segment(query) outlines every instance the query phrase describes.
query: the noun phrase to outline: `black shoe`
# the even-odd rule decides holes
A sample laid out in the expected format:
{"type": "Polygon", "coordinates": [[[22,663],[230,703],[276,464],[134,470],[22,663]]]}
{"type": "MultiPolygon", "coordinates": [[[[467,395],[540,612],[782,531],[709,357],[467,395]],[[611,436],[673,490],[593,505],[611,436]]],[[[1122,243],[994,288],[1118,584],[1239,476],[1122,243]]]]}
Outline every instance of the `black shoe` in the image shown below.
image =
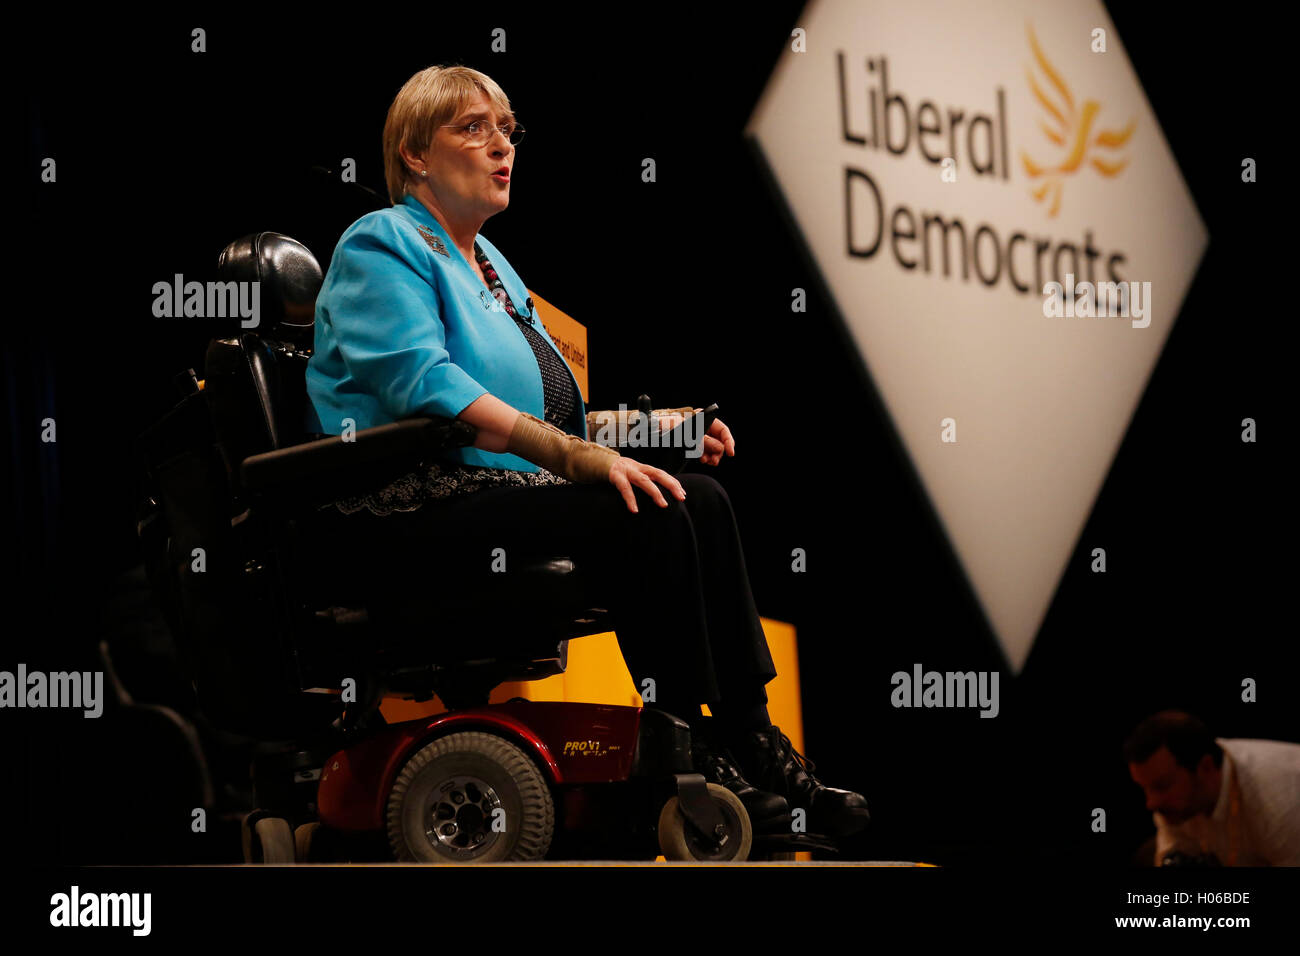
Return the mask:
{"type": "Polygon", "coordinates": [[[713,741],[704,726],[692,725],[692,762],[697,772],[704,776],[706,782],[720,785],[737,796],[746,810],[755,832],[790,832],[792,822],[788,801],[781,795],[757,789],[742,776],[731,754],[713,741]]]}
{"type": "Polygon", "coordinates": [[[867,800],[859,793],[826,787],[813,774],[816,765],[794,749],[789,738],[775,724],[766,730],[746,732],[732,749],[745,773],[755,784],[785,797],[791,808],[804,808],[807,812],[809,831],[832,837],[848,836],[865,828],[870,822],[867,800]]]}

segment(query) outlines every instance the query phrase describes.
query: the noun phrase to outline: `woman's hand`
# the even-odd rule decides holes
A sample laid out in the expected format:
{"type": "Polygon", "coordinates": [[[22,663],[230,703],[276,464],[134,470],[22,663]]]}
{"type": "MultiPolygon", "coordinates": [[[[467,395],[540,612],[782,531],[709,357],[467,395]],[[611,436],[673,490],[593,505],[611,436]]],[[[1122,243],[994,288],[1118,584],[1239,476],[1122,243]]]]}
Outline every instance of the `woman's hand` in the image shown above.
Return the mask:
{"type": "Polygon", "coordinates": [[[728,427],[719,419],[715,419],[704,437],[704,446],[700,460],[706,464],[715,465],[719,464],[724,453],[729,456],[735,456],[735,441],[728,427]]]}
{"type": "Polygon", "coordinates": [[[638,512],[633,485],[640,487],[662,507],[667,507],[667,502],[655,481],[667,487],[678,500],[684,500],[686,496],[685,490],[677,479],[662,469],[644,464],[627,457],[619,457],[613,461],[609,474],[609,481],[619,490],[629,509],[634,513],[638,512]]]}
{"type": "MultiPolygon", "coordinates": [[[[706,464],[717,466],[724,455],[735,456],[735,441],[729,429],[720,419],[715,419],[703,439],[703,450],[699,460],[706,464]]],[[[685,416],[679,414],[663,415],[658,418],[661,430],[672,429],[685,420],[685,416]]],[[[695,408],[696,413],[702,412],[702,408],[695,408]]]]}

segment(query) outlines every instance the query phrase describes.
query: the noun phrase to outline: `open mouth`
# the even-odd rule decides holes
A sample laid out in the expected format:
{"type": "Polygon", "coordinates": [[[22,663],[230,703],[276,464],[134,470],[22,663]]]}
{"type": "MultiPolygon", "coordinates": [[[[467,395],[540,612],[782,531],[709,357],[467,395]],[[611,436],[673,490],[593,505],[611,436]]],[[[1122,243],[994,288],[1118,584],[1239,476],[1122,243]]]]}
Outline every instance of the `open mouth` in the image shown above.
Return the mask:
{"type": "Polygon", "coordinates": [[[504,167],[499,169],[492,174],[493,178],[503,182],[508,182],[510,178],[510,170],[504,167]]]}

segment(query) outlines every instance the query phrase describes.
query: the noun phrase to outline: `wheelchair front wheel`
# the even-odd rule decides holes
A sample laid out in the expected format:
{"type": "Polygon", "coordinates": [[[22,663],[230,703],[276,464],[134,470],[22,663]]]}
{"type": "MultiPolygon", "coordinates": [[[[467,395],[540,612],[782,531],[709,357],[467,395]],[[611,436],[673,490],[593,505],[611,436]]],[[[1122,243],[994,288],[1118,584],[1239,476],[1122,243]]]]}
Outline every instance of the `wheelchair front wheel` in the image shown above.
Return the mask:
{"type": "Polygon", "coordinates": [[[467,731],[436,739],[414,754],[399,773],[390,793],[387,816],[389,843],[398,860],[426,862],[489,862],[543,859],[551,844],[555,819],[554,801],[544,776],[526,753],[513,743],[487,732],[467,731]]]}
{"type": "Polygon", "coordinates": [[[747,859],[752,845],[753,836],[752,823],[740,799],[730,791],[715,783],[707,783],[707,789],[722,815],[730,834],[730,839],[718,850],[710,850],[681,813],[678,798],[674,796],[668,799],[661,810],[658,825],[659,846],[667,861],[686,861],[739,862],[747,859]]]}

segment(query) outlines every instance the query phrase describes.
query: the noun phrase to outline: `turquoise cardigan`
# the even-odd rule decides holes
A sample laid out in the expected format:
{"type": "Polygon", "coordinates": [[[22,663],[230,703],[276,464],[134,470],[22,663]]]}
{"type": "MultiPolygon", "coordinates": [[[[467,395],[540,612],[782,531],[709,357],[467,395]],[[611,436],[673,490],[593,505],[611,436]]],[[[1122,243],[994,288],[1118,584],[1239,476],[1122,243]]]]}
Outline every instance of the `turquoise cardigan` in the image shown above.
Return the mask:
{"type": "MultiPolygon", "coordinates": [[[[488,291],[476,271],[421,202],[408,193],[400,204],[364,215],[341,236],[316,301],[314,350],[305,374],[308,394],[307,431],[339,435],[350,417],[358,430],[414,416],[431,414],[454,418],[484,392],[544,420],[543,387],[538,362],[523,332],[488,291]]],[[[536,315],[524,283],[498,249],[480,234],[476,239],[492,263],[523,320],[533,323],[556,354],[560,354],[536,315]]],[[[466,447],[449,451],[444,459],[465,464],[536,473],[538,466],[518,456],[466,447]]],[[[574,433],[586,438],[586,410],[576,378],[572,386],[578,402],[574,433]]]]}

